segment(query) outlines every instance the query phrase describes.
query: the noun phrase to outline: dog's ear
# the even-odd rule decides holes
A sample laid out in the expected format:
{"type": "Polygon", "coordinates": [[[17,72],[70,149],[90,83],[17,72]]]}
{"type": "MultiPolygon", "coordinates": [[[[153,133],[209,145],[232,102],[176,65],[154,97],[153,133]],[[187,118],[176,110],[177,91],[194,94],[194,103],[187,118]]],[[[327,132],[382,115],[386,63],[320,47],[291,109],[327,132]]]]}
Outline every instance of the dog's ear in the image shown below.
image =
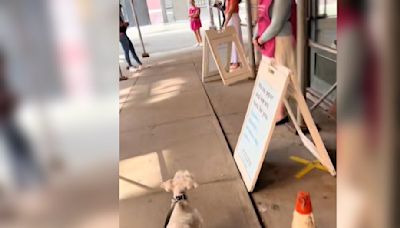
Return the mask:
{"type": "Polygon", "coordinates": [[[183,173],[185,177],[185,186],[187,190],[189,190],[193,188],[197,188],[198,186],[198,184],[193,180],[193,176],[188,170],[184,170],[186,171],[183,171],[183,173]]]}
{"type": "Polygon", "coordinates": [[[187,190],[189,190],[193,188],[197,188],[198,186],[198,184],[194,181],[191,179],[185,181],[185,186],[187,190]]]}
{"type": "Polygon", "coordinates": [[[193,177],[191,173],[187,170],[186,170],[182,171],[182,172],[184,176],[192,178],[193,177]]]}
{"type": "Polygon", "coordinates": [[[173,189],[173,180],[171,179],[166,181],[162,183],[161,184],[161,188],[162,188],[167,192],[171,192],[173,189]]]}

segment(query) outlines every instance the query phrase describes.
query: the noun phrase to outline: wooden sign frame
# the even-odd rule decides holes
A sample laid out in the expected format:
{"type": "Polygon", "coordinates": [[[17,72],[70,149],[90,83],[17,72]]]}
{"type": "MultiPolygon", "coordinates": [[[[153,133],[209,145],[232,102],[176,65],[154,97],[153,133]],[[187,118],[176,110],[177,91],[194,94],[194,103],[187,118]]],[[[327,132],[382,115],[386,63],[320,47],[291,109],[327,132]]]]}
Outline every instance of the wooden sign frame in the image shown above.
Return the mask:
{"type": "Polygon", "coordinates": [[[234,83],[242,80],[247,79],[252,76],[252,71],[250,66],[247,60],[243,46],[240,42],[234,27],[230,26],[223,30],[219,31],[212,29],[205,31],[205,36],[203,46],[202,76],[203,83],[206,82],[222,79],[224,85],[230,85],[234,83]],[[229,73],[230,58],[231,58],[232,43],[234,43],[236,47],[241,63],[239,68],[229,73]],[[224,64],[218,50],[218,46],[225,43],[227,44],[227,59],[224,64]],[[218,70],[219,75],[214,72],[209,72],[209,60],[210,52],[215,62],[218,70]]]}
{"type": "Polygon", "coordinates": [[[255,94],[258,86],[263,81],[271,86],[271,88],[279,90],[277,96],[279,99],[278,105],[282,100],[285,105],[289,115],[293,122],[303,144],[321,163],[330,173],[331,175],[335,176],[336,174],[335,170],[321,137],[316,127],[305,100],[301,92],[296,79],[285,66],[273,66],[266,61],[261,61],[257,77],[249,104],[239,137],[234,154],[234,159],[242,176],[242,178],[249,192],[253,191],[263,164],[275,126],[275,118],[278,111],[278,107],[277,105],[273,106],[276,107],[271,117],[272,121],[267,131],[262,131],[265,136],[260,148],[259,151],[252,151],[252,153],[259,153],[252,156],[257,156],[257,164],[253,164],[247,160],[246,164],[242,159],[248,160],[251,158],[247,157],[243,158],[243,156],[250,156],[248,155],[244,155],[243,148],[250,148],[252,147],[242,144],[246,136],[244,136],[247,126],[253,104],[256,94],[255,94]],[[310,132],[312,140],[311,140],[302,132],[300,127],[296,124],[296,118],[288,102],[288,98],[290,95],[298,105],[300,112],[304,119],[306,125],[310,132]],[[251,167],[247,164],[254,165],[251,167]]]}

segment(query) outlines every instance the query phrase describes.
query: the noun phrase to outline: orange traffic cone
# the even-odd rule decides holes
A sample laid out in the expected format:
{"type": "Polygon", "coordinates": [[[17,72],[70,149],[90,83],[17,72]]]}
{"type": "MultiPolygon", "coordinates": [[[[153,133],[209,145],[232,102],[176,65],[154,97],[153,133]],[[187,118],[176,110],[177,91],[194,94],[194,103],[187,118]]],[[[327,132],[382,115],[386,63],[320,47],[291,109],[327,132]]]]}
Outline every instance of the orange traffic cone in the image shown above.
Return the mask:
{"type": "Polygon", "coordinates": [[[311,202],[310,195],[308,192],[299,192],[297,196],[296,205],[296,207],[293,216],[292,224],[292,228],[316,228],[313,215],[311,202]]]}

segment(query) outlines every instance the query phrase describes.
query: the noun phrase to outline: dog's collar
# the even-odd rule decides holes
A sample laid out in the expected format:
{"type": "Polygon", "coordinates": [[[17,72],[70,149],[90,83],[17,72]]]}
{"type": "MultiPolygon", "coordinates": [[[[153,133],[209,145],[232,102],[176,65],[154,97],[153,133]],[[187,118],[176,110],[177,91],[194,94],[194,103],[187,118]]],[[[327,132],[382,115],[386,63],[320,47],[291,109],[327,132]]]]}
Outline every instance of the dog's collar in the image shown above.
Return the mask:
{"type": "Polygon", "coordinates": [[[176,196],[171,200],[176,203],[177,202],[187,200],[187,195],[186,197],[185,193],[181,193],[181,194],[176,196]]]}
{"type": "Polygon", "coordinates": [[[177,203],[181,201],[187,200],[187,197],[185,193],[181,193],[180,195],[175,196],[172,200],[172,205],[167,215],[164,227],[168,227],[167,226],[171,217],[173,211],[177,203]]]}

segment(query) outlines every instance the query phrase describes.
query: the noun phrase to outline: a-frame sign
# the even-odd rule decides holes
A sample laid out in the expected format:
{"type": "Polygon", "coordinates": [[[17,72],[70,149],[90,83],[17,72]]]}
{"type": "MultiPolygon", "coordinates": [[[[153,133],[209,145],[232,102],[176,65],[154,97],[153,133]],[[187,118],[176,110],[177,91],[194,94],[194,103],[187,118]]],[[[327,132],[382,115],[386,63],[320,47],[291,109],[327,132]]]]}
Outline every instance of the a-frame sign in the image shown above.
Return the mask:
{"type": "Polygon", "coordinates": [[[242,128],[234,154],[234,158],[244,181],[249,192],[253,191],[260,171],[265,158],[275,125],[275,120],[280,102],[283,101],[304,145],[325,168],[329,171],[331,175],[336,175],[336,172],[309,110],[299,87],[296,79],[286,67],[277,65],[273,66],[266,61],[261,61],[257,77],[242,128]],[[287,99],[290,95],[296,102],[303,117],[306,125],[309,130],[312,140],[311,140],[302,132],[300,127],[297,125],[295,117],[287,99]]]}
{"type": "Polygon", "coordinates": [[[222,79],[224,85],[229,85],[236,82],[247,79],[252,75],[250,66],[246,58],[245,53],[243,46],[240,41],[234,27],[229,26],[224,30],[219,31],[212,29],[205,31],[205,38],[203,44],[202,78],[202,81],[205,82],[217,80],[222,79]],[[240,60],[240,67],[231,72],[229,71],[230,59],[233,42],[237,50],[238,56],[240,60]],[[218,74],[215,74],[215,72],[210,72],[209,59],[211,54],[218,70],[218,74]],[[226,54],[227,58],[225,63],[223,62],[221,54],[219,51],[219,47],[222,45],[226,45],[226,54]]]}

